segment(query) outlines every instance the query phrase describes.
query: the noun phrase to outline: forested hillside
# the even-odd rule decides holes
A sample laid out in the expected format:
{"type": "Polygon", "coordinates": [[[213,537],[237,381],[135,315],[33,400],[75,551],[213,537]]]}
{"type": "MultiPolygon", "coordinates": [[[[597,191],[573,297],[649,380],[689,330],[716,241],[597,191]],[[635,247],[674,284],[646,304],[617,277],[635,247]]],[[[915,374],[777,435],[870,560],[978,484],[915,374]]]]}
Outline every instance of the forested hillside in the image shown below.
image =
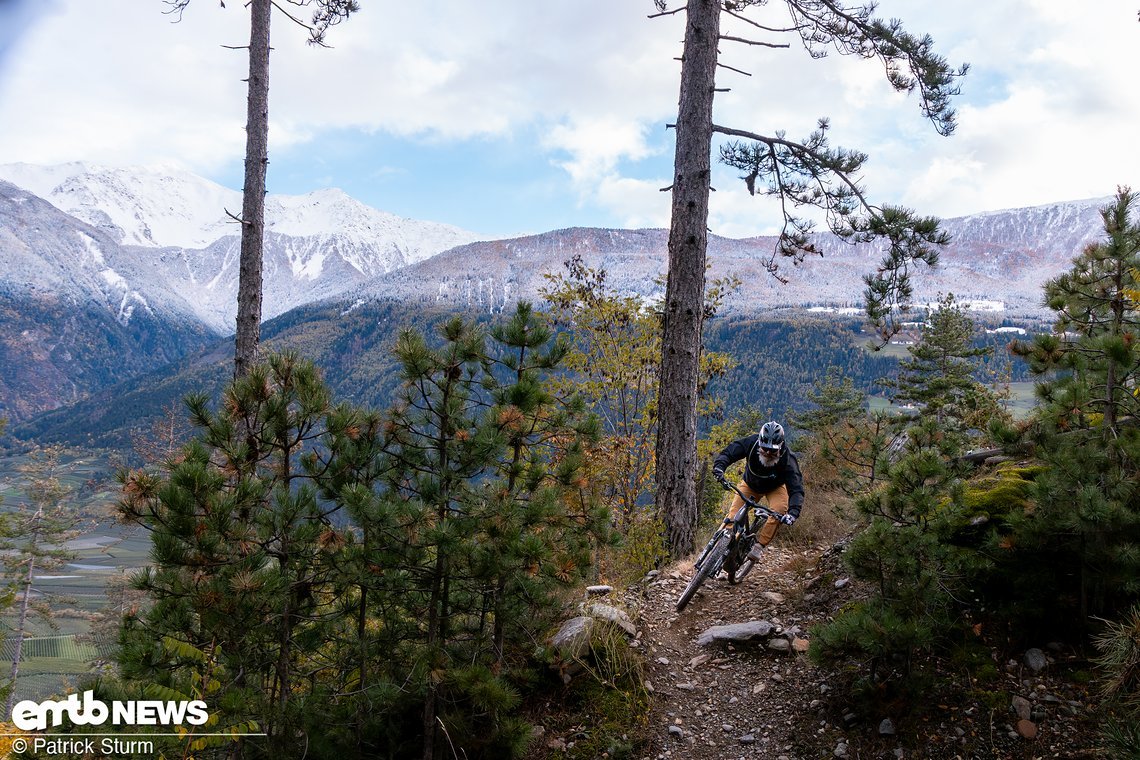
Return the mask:
{"type": "MultiPolygon", "coordinates": [[[[732,356],[740,366],[711,384],[710,391],[723,399],[729,409],[755,408],[781,418],[805,407],[809,389],[825,376],[829,367],[839,367],[869,394],[879,393],[878,380],[893,374],[898,360],[884,352],[868,350],[869,335],[861,331],[861,322],[853,318],[826,319],[794,314],[776,317],[726,317],[711,321],[707,333],[707,349],[732,356]]],[[[426,330],[448,316],[444,310],[408,310],[400,303],[379,301],[346,311],[339,304],[301,307],[265,324],[265,345],[269,351],[294,350],[314,361],[339,399],[374,408],[386,407],[400,381],[391,351],[399,328],[413,326],[426,330]]],[[[115,385],[80,403],[38,417],[12,431],[19,439],[117,448],[129,441],[129,430],[145,428],[192,391],[207,391],[215,398],[231,375],[232,341],[226,339],[207,352],[180,361],[141,378],[115,385]]],[[[1004,346],[1008,337],[979,335],[978,341],[1004,346]]],[[[1024,363],[1016,362],[1014,379],[1025,379],[1024,363]]],[[[474,315],[484,325],[494,324],[494,317],[474,315]]]]}

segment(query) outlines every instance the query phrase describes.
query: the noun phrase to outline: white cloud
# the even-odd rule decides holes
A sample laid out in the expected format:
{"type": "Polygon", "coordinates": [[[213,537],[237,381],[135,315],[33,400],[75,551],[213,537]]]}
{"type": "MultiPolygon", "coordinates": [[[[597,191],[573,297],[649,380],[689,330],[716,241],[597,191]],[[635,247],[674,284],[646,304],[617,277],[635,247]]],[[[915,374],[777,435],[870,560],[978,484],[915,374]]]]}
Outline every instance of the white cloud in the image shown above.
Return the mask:
{"type": "Polygon", "coordinates": [[[633,120],[611,117],[581,119],[573,118],[567,123],[556,125],[549,132],[544,142],[549,148],[569,153],[572,159],[555,162],[567,171],[573,181],[579,186],[591,184],[611,174],[619,161],[624,159],[639,160],[651,154],[652,150],[648,145],[645,138],[646,125],[633,120]]]}
{"type": "Polygon", "coordinates": [[[668,193],[661,192],[661,188],[667,180],[658,182],[629,178],[611,174],[600,179],[597,185],[595,201],[613,209],[623,228],[637,229],[642,228],[660,228],[669,226],[670,198],[668,193]]]}
{"type": "MultiPolygon", "coordinates": [[[[271,83],[271,150],[314,143],[329,130],[360,130],[415,138],[418,143],[474,138],[537,139],[548,160],[563,168],[583,215],[601,207],[629,225],[664,224],[668,194],[659,192],[670,162],[659,136],[676,111],[682,15],[649,21],[650,0],[545,0],[538,2],[440,0],[434,3],[364,4],[361,13],[329,32],[330,50],[306,46],[304,32],[279,16],[274,20],[271,83]]],[[[1140,61],[1134,7],[1093,7],[1064,0],[964,0],[952,7],[913,0],[882,0],[879,15],[901,17],[913,32],[930,32],[951,64],[969,60],[974,69],[963,84],[958,135],[941,139],[921,117],[916,99],[891,92],[878,63],[836,55],[812,62],[795,40],[787,51],[722,44],[724,62],[753,74],[719,73],[716,121],[768,134],[783,128],[792,139],[806,136],[820,116],[831,116],[833,142],[870,153],[864,179],[872,197],[943,215],[1109,194],[1118,183],[1140,184],[1140,153],[1131,148],[1140,105],[1132,79],[1140,61]]],[[[174,25],[156,0],[54,0],[55,13],[39,13],[0,58],[0,162],[53,163],[79,159],[112,164],[173,163],[206,175],[241,164],[244,145],[246,55],[222,45],[245,45],[248,19],[241,3],[192,2],[180,23],[174,25]]],[[[747,235],[776,230],[778,210],[769,202],[748,196],[736,179],[722,170],[712,202],[712,227],[718,234],[747,235]]],[[[762,33],[727,18],[726,32],[756,38],[762,33]]],[[[757,10],[779,24],[781,2],[757,10]]]]}

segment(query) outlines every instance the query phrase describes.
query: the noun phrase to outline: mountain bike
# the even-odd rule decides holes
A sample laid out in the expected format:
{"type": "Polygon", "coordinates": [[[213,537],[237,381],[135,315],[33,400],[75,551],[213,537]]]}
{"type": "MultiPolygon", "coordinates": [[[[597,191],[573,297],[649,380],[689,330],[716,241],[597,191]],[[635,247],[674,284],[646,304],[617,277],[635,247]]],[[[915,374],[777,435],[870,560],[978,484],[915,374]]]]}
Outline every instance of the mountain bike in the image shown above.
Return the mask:
{"type": "Polygon", "coordinates": [[[722,569],[726,572],[729,583],[734,585],[740,583],[756,564],[747,556],[756,541],[757,533],[770,516],[785,523],[785,517],[750,498],[729,482],[722,480],[721,485],[727,490],[735,491],[745,503],[731,523],[723,523],[708,542],[695,564],[692,577],[676,604],[676,611],[680,612],[686,607],[698,589],[707,578],[716,576],[722,569]]]}

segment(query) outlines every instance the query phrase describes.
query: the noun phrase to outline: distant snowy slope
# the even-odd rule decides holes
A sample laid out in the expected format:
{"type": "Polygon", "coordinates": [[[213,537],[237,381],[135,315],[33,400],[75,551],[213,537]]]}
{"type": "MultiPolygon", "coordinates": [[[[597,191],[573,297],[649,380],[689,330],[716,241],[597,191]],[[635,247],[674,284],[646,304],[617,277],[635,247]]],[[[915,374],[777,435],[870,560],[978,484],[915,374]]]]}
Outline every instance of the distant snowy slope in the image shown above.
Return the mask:
{"type": "MultiPolygon", "coordinates": [[[[116,272],[124,286],[161,301],[192,303],[194,318],[220,334],[232,332],[235,318],[240,228],[227,212],[240,213],[241,194],[181,170],[165,168],[110,168],[81,163],[44,167],[22,164],[0,165],[0,181],[7,181],[100,232],[120,247],[116,272]]],[[[336,189],[325,189],[299,196],[270,195],[266,197],[266,232],[263,251],[264,287],[263,316],[268,319],[305,303],[326,298],[356,287],[374,277],[425,260],[445,250],[474,241],[476,235],[453,226],[402,218],[368,207],[336,189]]],[[[34,267],[23,266],[28,283],[35,279],[34,267]]],[[[36,253],[50,258],[54,252],[47,248],[36,253]]],[[[8,280],[20,280],[16,272],[9,272],[8,280]]],[[[58,262],[67,269],[67,257],[58,262]]]]}
{"type": "Polygon", "coordinates": [[[69,215],[30,192],[0,180],[0,318],[0,416],[16,421],[85,397],[93,390],[156,369],[206,345],[218,336],[199,319],[196,308],[178,293],[154,285],[150,279],[136,276],[137,258],[104,232],[69,215]]]}
{"type": "Polygon", "coordinates": [[[101,306],[120,324],[127,325],[137,309],[181,322],[198,322],[194,308],[180,294],[151,287],[148,279],[131,276],[137,257],[102,231],[67,214],[35,195],[13,185],[0,181],[0,252],[4,265],[0,270],[0,290],[7,294],[25,293],[34,298],[57,300],[64,303],[101,306]]]}
{"type": "MultiPolygon", "coordinates": [[[[607,270],[607,282],[620,291],[650,299],[662,296],[659,283],[667,260],[667,231],[573,228],[510,240],[473,243],[374,279],[346,296],[349,305],[377,298],[455,305],[493,312],[509,309],[517,298],[538,300],[547,273],[564,272],[563,262],[578,254],[588,266],[607,270]]],[[[1109,199],[1093,199],[1002,211],[944,220],[943,227],[953,237],[936,269],[914,268],[915,302],[929,302],[950,291],[964,301],[989,302],[1006,315],[1043,317],[1042,284],[1064,271],[1086,244],[1102,237],[1102,226],[1098,211],[1109,199]]],[[[771,236],[736,240],[709,235],[710,276],[737,275],[742,285],[725,304],[726,310],[752,311],[812,307],[857,307],[863,303],[864,275],[874,272],[881,259],[881,245],[850,245],[827,233],[814,241],[823,255],[807,257],[799,266],[779,261],[786,283],[778,282],[765,268],[777,241],[771,236]]]]}
{"type": "MultiPolygon", "coordinates": [[[[78,162],[54,166],[22,164],[0,165],[0,179],[32,192],[71,215],[107,232],[124,245],[204,249],[223,237],[240,234],[231,214],[241,214],[242,194],[185,171],[168,167],[113,168],[78,162]]],[[[266,230],[281,235],[322,240],[332,244],[347,242],[357,249],[348,254],[359,258],[351,263],[366,276],[422,260],[451,247],[474,241],[475,235],[454,226],[401,218],[366,206],[337,189],[326,189],[299,196],[268,195],[266,199],[266,230]],[[393,244],[387,250],[399,253],[387,256],[371,256],[359,249],[382,240],[393,244]]]]}
{"type": "Polygon", "coordinates": [[[241,213],[241,194],[178,169],[153,167],[111,168],[82,163],[71,163],[57,166],[42,167],[25,164],[0,165],[0,178],[32,192],[50,202],[61,210],[106,232],[122,244],[153,247],[164,246],[200,248],[227,234],[235,234],[237,227],[225,212],[241,213]]]}
{"type": "Polygon", "coordinates": [[[371,276],[405,265],[422,261],[444,250],[473,241],[476,237],[471,233],[450,225],[406,219],[366,206],[337,188],[321,189],[302,196],[271,195],[267,197],[266,208],[267,231],[290,237],[312,239],[331,243],[387,240],[391,242],[393,252],[398,251],[397,260],[377,258],[360,249],[342,254],[346,260],[363,274],[371,276]]]}
{"type": "Polygon", "coordinates": [[[1104,233],[1098,211],[1113,201],[1112,196],[1101,198],[1059,202],[1030,207],[998,210],[944,220],[944,226],[956,242],[973,244],[983,242],[1010,248],[1071,251],[1073,256],[1077,255],[1086,243],[1104,233]]]}

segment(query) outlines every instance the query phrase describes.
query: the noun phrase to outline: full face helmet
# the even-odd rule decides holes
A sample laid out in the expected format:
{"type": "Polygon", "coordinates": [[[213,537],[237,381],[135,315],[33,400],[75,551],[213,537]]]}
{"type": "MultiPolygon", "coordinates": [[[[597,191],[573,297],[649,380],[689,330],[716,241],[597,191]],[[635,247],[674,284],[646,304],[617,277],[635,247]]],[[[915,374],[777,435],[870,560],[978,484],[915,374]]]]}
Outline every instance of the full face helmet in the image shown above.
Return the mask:
{"type": "Polygon", "coordinates": [[[763,425],[759,433],[757,444],[760,461],[764,466],[771,467],[778,463],[785,441],[785,433],[783,427],[775,421],[769,421],[763,425]]]}

